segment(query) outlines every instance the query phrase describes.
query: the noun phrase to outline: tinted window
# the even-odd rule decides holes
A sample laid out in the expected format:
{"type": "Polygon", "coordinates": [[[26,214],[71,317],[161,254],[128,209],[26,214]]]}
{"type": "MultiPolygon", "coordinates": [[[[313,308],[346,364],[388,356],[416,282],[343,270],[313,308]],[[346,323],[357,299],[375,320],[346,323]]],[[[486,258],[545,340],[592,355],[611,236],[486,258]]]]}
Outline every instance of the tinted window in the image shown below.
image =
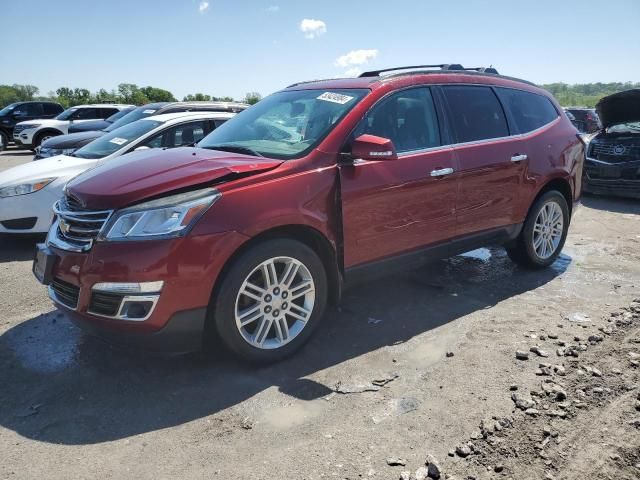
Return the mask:
{"type": "Polygon", "coordinates": [[[54,115],[60,113],[63,109],[59,105],[48,103],[43,104],[45,114],[50,115],[54,115]]]}
{"type": "Polygon", "coordinates": [[[385,98],[375,105],[356,130],[354,137],[364,134],[374,135],[392,140],[397,152],[405,152],[439,146],[440,142],[439,128],[434,104],[430,90],[426,88],[415,88],[393,94],[385,98]]]}
{"type": "Polygon", "coordinates": [[[100,113],[99,114],[99,118],[101,118],[105,119],[119,112],[119,110],[114,108],[100,108],[102,109],[98,109],[100,113]]]}
{"type": "Polygon", "coordinates": [[[78,109],[72,117],[72,119],[76,120],[89,119],[93,119],[100,118],[98,114],[98,109],[94,108],[82,108],[78,109]]]}
{"type": "Polygon", "coordinates": [[[175,126],[153,137],[148,141],[143,145],[153,148],[172,148],[190,145],[199,141],[205,137],[207,126],[207,119],[202,121],[192,122],[175,126]]]}
{"type": "Polygon", "coordinates": [[[549,99],[543,96],[528,92],[513,89],[497,88],[498,94],[505,108],[509,110],[514,121],[518,133],[526,133],[532,131],[545,125],[556,119],[559,115],[549,99]]]}
{"type": "Polygon", "coordinates": [[[34,103],[29,103],[27,104],[23,104],[17,107],[14,111],[15,115],[34,117],[45,114],[43,109],[42,104],[34,103]]]}
{"type": "Polygon", "coordinates": [[[497,98],[491,88],[471,86],[444,86],[443,90],[449,106],[451,120],[459,143],[495,138],[504,137],[509,135],[508,127],[503,110],[497,98]]]}

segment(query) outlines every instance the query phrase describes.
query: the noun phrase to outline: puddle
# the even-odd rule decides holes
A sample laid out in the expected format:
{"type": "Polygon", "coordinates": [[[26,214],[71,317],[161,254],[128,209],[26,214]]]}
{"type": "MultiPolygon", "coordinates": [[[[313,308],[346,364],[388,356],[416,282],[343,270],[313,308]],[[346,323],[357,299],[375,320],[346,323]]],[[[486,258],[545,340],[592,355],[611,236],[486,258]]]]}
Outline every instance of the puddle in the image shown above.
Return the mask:
{"type": "Polygon", "coordinates": [[[321,415],[326,405],[323,405],[324,400],[294,403],[289,405],[274,407],[266,407],[259,420],[260,423],[264,423],[276,429],[283,430],[300,426],[308,423],[313,419],[321,415]]]}
{"type": "Polygon", "coordinates": [[[3,337],[3,341],[13,352],[16,359],[23,368],[38,373],[49,373],[61,371],[69,367],[78,357],[81,335],[77,328],[73,326],[67,318],[61,317],[54,311],[24,322],[7,332],[3,337]]]}
{"type": "Polygon", "coordinates": [[[477,259],[481,261],[486,262],[490,260],[492,256],[491,251],[487,248],[481,248],[474,250],[458,255],[464,257],[477,259]]]}

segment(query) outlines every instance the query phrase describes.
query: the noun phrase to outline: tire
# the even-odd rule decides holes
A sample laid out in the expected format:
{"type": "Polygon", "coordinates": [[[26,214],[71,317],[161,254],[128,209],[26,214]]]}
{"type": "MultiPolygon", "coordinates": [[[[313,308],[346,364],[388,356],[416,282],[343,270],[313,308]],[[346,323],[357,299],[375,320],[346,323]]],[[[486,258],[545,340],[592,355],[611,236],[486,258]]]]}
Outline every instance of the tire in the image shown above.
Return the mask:
{"type": "Polygon", "coordinates": [[[268,240],[255,245],[235,259],[223,277],[209,308],[208,317],[209,326],[215,325],[215,330],[225,346],[240,359],[253,363],[264,365],[281,360],[291,355],[306,343],[321,320],[326,306],[328,293],[327,276],[323,263],[316,253],[304,244],[292,239],[283,238],[268,240]],[[266,272],[268,262],[273,262],[274,269],[266,272]],[[274,278],[273,271],[277,280],[267,283],[267,276],[274,278]],[[288,269],[298,266],[293,274],[288,269]]]}
{"type": "Polygon", "coordinates": [[[570,222],[569,209],[565,198],[560,192],[552,190],[539,197],[530,209],[521,232],[513,244],[506,247],[507,254],[515,262],[527,268],[536,269],[547,267],[554,263],[561,252],[565,242],[570,222]],[[562,226],[552,222],[558,213],[561,213],[562,226]],[[556,226],[549,227],[544,220],[544,208],[549,218],[549,224],[556,226]],[[552,232],[559,232],[555,237],[552,232]],[[545,238],[549,240],[545,244],[545,238]]]}
{"type": "Polygon", "coordinates": [[[57,133],[50,131],[47,131],[40,133],[35,137],[33,145],[31,149],[35,151],[36,148],[40,146],[42,142],[50,138],[61,135],[59,134],[61,133],[57,133]]]}
{"type": "Polygon", "coordinates": [[[9,138],[6,133],[2,132],[0,132],[0,152],[4,151],[3,150],[7,149],[9,140],[9,138]]]}

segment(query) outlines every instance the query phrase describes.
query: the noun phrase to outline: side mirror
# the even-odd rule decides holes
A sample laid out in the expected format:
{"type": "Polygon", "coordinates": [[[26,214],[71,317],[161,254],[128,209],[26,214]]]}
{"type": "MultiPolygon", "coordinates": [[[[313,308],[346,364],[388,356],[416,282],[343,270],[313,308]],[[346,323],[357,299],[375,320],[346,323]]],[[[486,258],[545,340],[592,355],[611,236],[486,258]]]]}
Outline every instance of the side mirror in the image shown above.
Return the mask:
{"type": "Polygon", "coordinates": [[[368,134],[364,134],[356,138],[352,144],[352,157],[356,159],[371,160],[397,160],[398,157],[393,142],[389,139],[368,134]]]}
{"type": "Polygon", "coordinates": [[[142,145],[144,146],[140,146],[134,149],[134,151],[141,151],[150,149],[150,147],[146,146],[142,145]]]}

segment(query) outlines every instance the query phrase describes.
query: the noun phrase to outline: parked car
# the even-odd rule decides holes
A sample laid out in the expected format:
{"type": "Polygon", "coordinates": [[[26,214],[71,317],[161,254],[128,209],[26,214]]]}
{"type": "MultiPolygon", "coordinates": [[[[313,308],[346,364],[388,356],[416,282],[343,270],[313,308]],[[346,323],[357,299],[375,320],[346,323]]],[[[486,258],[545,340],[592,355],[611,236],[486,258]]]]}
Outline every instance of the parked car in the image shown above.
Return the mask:
{"type": "Polygon", "coordinates": [[[82,132],[104,130],[112,125],[116,121],[123,117],[135,109],[135,106],[131,106],[118,111],[106,119],[100,119],[83,122],[74,122],[70,124],[68,130],[69,134],[73,133],[82,132]]]}
{"type": "Polygon", "coordinates": [[[65,109],[59,104],[54,102],[42,101],[32,101],[28,102],[19,102],[13,103],[5,107],[0,110],[0,143],[6,147],[12,139],[14,128],[17,123],[28,120],[41,119],[39,118],[48,119],[58,116],[65,109]]]}
{"type": "Polygon", "coordinates": [[[584,133],[593,133],[598,131],[601,127],[600,119],[595,109],[582,107],[568,107],[564,110],[573,116],[572,122],[579,132],[584,133]]]}
{"type": "Polygon", "coordinates": [[[635,198],[640,198],[640,89],[633,89],[611,95],[600,100],[596,107],[603,126],[602,130],[591,139],[588,145],[584,173],[584,190],[589,193],[635,198]]]}
{"type": "Polygon", "coordinates": [[[139,119],[154,115],[193,111],[231,112],[236,113],[250,107],[246,104],[231,102],[157,102],[138,107],[108,127],[101,131],[80,132],[71,134],[58,136],[47,140],[36,151],[35,160],[62,154],[69,154],[108,132],[139,119]]]}
{"type": "MultiPolygon", "coordinates": [[[[53,214],[50,208],[61,197],[64,185],[72,178],[86,170],[107,163],[115,162],[117,158],[136,150],[147,149],[164,149],[193,144],[234,115],[226,112],[189,112],[187,113],[166,114],[138,120],[108,133],[69,155],[60,155],[34,163],[27,163],[2,172],[0,180],[0,233],[45,233],[50,229],[53,214]]],[[[122,162],[132,161],[133,157],[127,156],[122,162]]]]}
{"type": "Polygon", "coordinates": [[[80,105],[72,107],[64,111],[52,119],[40,118],[19,123],[14,127],[13,136],[14,143],[20,147],[31,149],[35,149],[44,141],[52,137],[68,133],[69,124],[76,122],[84,122],[97,119],[104,119],[125,108],[131,107],[131,105],[105,104],[97,104],[95,105],[80,105]]]}
{"type": "Polygon", "coordinates": [[[85,330],[119,342],[172,351],[196,350],[214,333],[239,357],[262,364],[278,360],[296,351],[318,326],[328,301],[337,301],[344,285],[491,244],[504,244],[511,259],[529,268],[547,267],[555,261],[563,247],[575,202],[579,199],[584,147],[571,123],[550,94],[528,82],[481,71],[468,71],[457,65],[421,70],[394,69],[365,72],[358,78],[297,83],[260,101],[205,137],[195,147],[139,152],[133,161],[106,162],[69,181],[63,198],[55,205],[56,220],[36,255],[33,269],[55,303],[85,330]]]}

